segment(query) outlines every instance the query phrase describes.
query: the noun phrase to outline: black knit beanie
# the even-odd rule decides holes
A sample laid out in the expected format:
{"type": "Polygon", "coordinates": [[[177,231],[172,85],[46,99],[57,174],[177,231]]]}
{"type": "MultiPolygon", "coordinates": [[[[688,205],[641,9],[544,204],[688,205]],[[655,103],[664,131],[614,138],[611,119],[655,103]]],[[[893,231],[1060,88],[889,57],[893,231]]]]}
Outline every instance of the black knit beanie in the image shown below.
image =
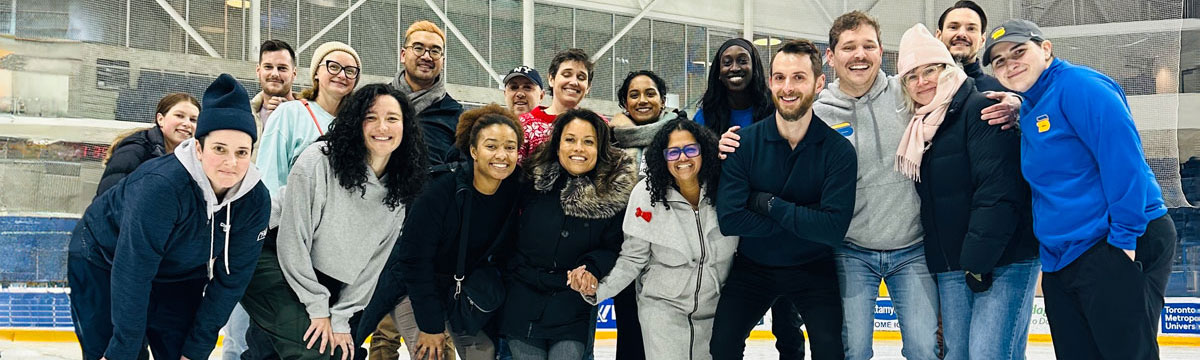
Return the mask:
{"type": "Polygon", "coordinates": [[[257,141],[257,129],[253,114],[250,109],[249,98],[245,89],[230,74],[222,74],[205,90],[202,101],[202,109],[198,117],[196,129],[194,136],[200,139],[215,130],[229,129],[245,132],[251,137],[252,143],[257,141]]]}

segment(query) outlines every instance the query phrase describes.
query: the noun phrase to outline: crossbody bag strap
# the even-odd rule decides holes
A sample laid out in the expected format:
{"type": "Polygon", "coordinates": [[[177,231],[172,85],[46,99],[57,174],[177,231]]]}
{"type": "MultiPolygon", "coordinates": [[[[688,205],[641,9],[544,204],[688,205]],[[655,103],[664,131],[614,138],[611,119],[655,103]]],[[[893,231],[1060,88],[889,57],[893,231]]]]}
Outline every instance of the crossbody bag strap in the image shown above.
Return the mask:
{"type": "Polygon", "coordinates": [[[461,222],[459,232],[459,248],[456,269],[454,277],[455,283],[456,281],[454,297],[456,300],[462,292],[462,284],[465,279],[466,258],[471,220],[471,207],[472,203],[471,199],[471,195],[467,188],[459,186],[456,192],[456,196],[461,196],[460,217],[461,222]]]}
{"type": "Polygon", "coordinates": [[[318,131],[319,135],[323,136],[323,131],[314,113],[306,99],[300,99],[300,100],[307,110],[310,115],[312,120],[318,131]]]}

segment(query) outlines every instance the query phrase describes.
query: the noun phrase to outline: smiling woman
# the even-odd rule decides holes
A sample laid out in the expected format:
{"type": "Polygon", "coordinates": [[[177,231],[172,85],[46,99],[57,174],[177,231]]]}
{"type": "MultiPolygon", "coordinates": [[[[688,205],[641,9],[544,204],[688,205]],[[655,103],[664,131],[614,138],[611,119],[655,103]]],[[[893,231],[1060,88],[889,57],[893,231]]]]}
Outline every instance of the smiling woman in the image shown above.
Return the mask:
{"type": "Polygon", "coordinates": [[[367,334],[353,332],[357,327],[357,317],[373,296],[386,261],[403,227],[405,209],[423,185],[427,166],[421,134],[412,108],[404,95],[387,84],[370,84],[346,99],[328,133],[310,146],[299,156],[289,176],[287,190],[283,197],[278,231],[268,235],[253,278],[242,303],[250,317],[269,339],[274,351],[284,358],[333,354],[353,358],[354,351],[367,334]],[[322,345],[305,347],[306,342],[322,345]]]}
{"type": "Polygon", "coordinates": [[[199,100],[186,93],[173,93],[165,96],[159,101],[156,110],[156,126],[148,129],[137,130],[118,136],[113,142],[106,155],[104,172],[98,185],[96,195],[98,197],[146,161],[161,156],[172,153],[179,144],[192,137],[200,108],[199,100]]]}

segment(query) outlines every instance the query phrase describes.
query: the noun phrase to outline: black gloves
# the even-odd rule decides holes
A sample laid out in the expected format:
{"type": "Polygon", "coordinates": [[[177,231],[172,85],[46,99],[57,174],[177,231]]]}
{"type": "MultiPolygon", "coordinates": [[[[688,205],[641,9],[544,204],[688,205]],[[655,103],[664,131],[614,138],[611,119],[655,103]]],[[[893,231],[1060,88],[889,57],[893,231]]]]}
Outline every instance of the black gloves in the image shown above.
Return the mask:
{"type": "Polygon", "coordinates": [[[977,274],[966,272],[966,285],[975,293],[979,293],[989,290],[993,282],[993,278],[992,273],[977,274]],[[977,280],[976,276],[980,277],[977,280]]]}
{"type": "Polygon", "coordinates": [[[775,196],[771,194],[763,192],[751,192],[750,196],[748,200],[747,208],[754,212],[765,216],[769,216],[769,206],[770,200],[775,196]]]}

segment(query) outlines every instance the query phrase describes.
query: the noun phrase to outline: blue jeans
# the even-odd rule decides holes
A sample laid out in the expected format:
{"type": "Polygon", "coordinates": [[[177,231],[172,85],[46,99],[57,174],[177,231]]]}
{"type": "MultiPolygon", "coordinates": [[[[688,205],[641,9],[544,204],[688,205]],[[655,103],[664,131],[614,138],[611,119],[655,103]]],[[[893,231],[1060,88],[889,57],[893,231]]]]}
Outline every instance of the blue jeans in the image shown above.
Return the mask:
{"type": "Polygon", "coordinates": [[[509,338],[508,343],[513,359],[518,360],[576,360],[585,359],[585,353],[586,343],[578,341],[564,340],[527,339],[509,338]]]}
{"type": "Polygon", "coordinates": [[[248,348],[246,337],[247,330],[249,326],[249,317],[240,303],[235,306],[225,327],[226,333],[222,346],[223,360],[240,360],[242,355],[248,348]]]}
{"type": "Polygon", "coordinates": [[[937,274],[939,292],[942,309],[942,323],[946,349],[945,360],[990,359],[1024,359],[1035,287],[1040,269],[1040,262],[1036,258],[993,268],[993,284],[986,292],[974,293],[967,287],[964,271],[950,271],[937,274]]]}
{"type": "Polygon", "coordinates": [[[869,359],[873,356],[872,345],[876,305],[881,281],[886,283],[899,323],[903,341],[902,355],[907,359],[936,360],[938,351],[937,336],[938,295],[935,278],[929,271],[925,260],[923,244],[919,243],[909,247],[895,250],[873,250],[846,243],[835,254],[844,314],[843,338],[847,360],[869,359]]]}

